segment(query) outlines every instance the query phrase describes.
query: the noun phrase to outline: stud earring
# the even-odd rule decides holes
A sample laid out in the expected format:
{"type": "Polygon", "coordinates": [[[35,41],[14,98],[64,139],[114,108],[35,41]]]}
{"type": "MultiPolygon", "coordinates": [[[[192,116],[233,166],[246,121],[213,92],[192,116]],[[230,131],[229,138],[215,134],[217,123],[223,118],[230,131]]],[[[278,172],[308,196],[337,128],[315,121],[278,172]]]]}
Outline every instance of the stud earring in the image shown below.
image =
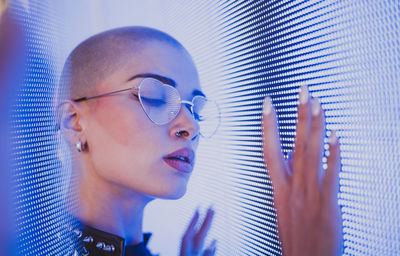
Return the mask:
{"type": "Polygon", "coordinates": [[[82,146],[81,141],[78,141],[76,144],[76,148],[78,152],[82,152],[82,146]]]}

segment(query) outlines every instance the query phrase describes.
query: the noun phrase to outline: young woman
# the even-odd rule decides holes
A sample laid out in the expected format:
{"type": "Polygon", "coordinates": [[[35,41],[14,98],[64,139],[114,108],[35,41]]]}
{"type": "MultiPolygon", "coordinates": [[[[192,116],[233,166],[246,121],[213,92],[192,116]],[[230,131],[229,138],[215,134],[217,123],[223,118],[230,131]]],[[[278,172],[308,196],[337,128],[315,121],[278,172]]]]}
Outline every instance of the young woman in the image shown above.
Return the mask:
{"type": "MultiPolygon", "coordinates": [[[[196,149],[202,132],[199,122],[215,112],[202,91],[195,66],[189,54],[179,42],[161,31],[142,27],[126,27],[103,32],[86,40],[76,47],[67,59],[63,72],[59,96],[60,124],[61,132],[68,142],[73,160],[72,167],[75,184],[71,186],[70,193],[76,207],[71,208],[71,214],[82,224],[75,232],[84,245],[83,254],[94,255],[151,255],[146,248],[147,238],[142,233],[143,208],[154,198],[177,199],[184,195],[194,165],[196,149]]],[[[327,172],[320,178],[324,121],[323,113],[317,100],[311,100],[306,86],[301,89],[296,144],[292,161],[286,162],[281,155],[274,111],[270,99],[266,98],[264,109],[264,146],[265,158],[276,193],[275,202],[278,214],[279,231],[285,255],[328,255],[337,251],[340,217],[335,199],[336,179],[339,166],[339,152],[337,140],[332,140],[327,172]],[[325,236],[326,244],[320,243],[316,248],[310,241],[321,240],[321,231],[325,236]]],[[[181,255],[213,255],[215,251],[215,242],[203,249],[206,235],[211,223],[214,212],[210,208],[200,228],[196,229],[199,215],[196,211],[182,239],[181,255]]]]}

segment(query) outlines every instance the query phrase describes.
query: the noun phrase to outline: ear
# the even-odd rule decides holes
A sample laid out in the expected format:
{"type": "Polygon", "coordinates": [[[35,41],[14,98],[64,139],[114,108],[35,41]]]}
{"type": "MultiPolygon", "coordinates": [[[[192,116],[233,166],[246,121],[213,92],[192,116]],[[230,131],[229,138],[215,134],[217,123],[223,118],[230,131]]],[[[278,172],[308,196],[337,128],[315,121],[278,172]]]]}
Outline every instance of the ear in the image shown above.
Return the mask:
{"type": "Polygon", "coordinates": [[[58,122],[60,130],[71,139],[78,137],[82,137],[84,130],[82,115],[83,117],[83,110],[82,106],[77,103],[69,100],[63,102],[58,106],[57,110],[58,122]]]}

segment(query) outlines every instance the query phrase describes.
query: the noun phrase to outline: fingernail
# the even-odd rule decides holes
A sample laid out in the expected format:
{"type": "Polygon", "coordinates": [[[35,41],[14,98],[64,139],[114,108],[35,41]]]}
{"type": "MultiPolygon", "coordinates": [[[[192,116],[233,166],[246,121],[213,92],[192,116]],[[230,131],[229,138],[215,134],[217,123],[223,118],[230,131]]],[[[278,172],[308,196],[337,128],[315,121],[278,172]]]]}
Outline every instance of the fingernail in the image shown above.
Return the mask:
{"type": "Polygon", "coordinates": [[[331,132],[330,140],[330,144],[333,145],[337,143],[338,141],[337,134],[336,136],[336,132],[337,131],[333,130],[331,132]]]}
{"type": "Polygon", "coordinates": [[[213,216],[215,215],[215,213],[214,209],[210,207],[208,211],[208,215],[209,214],[213,216]]]}
{"type": "Polygon", "coordinates": [[[268,96],[267,95],[264,99],[263,108],[263,114],[266,115],[270,114],[272,110],[273,107],[272,104],[271,98],[268,96]]]}
{"type": "Polygon", "coordinates": [[[308,102],[309,94],[308,86],[304,85],[303,84],[300,88],[300,93],[299,98],[300,104],[304,104],[308,102]]]}
{"type": "Polygon", "coordinates": [[[320,102],[318,98],[312,98],[312,115],[317,116],[320,112],[321,107],[320,102]]]}

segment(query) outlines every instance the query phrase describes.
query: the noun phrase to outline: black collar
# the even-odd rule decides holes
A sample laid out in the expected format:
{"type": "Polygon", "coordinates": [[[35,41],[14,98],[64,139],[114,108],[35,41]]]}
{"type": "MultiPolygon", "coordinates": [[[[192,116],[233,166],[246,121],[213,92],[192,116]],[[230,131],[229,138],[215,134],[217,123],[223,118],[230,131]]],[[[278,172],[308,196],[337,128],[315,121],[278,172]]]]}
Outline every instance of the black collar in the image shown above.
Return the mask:
{"type": "Polygon", "coordinates": [[[106,232],[92,227],[83,223],[76,219],[76,224],[75,228],[71,228],[71,231],[76,235],[80,250],[82,256],[90,256],[94,255],[99,256],[151,256],[150,252],[146,247],[152,233],[145,233],[143,236],[143,242],[133,245],[125,246],[125,239],[117,235],[106,232]]]}

